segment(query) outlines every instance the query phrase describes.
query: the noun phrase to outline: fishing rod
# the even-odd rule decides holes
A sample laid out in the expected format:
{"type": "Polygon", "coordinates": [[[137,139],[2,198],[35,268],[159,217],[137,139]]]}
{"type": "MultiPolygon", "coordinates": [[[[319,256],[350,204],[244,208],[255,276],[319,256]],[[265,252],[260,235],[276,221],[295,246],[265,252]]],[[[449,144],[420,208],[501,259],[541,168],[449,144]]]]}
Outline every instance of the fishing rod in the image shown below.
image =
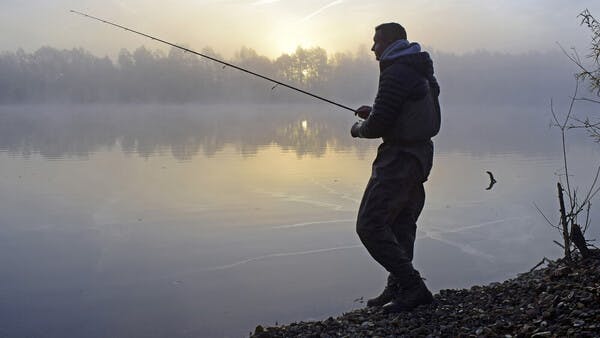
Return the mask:
{"type": "Polygon", "coordinates": [[[151,39],[185,51],[208,59],[224,65],[244,72],[258,77],[299,92],[348,110],[356,113],[356,110],[349,107],[309,92],[287,84],[263,75],[257,73],[232,64],[207,55],[195,51],[187,48],[161,39],[135,30],[123,26],[88,14],[73,10],[70,10],[70,12],[116,27],[120,28],[125,30],[151,39]]]}

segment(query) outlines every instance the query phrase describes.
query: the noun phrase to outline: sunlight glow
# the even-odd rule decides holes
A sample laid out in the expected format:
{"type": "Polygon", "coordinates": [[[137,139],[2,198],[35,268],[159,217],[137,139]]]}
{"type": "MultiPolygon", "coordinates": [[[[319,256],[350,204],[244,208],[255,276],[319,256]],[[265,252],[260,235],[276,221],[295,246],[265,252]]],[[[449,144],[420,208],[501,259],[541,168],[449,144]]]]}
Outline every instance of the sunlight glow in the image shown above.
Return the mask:
{"type": "Polygon", "coordinates": [[[306,48],[310,48],[315,46],[315,44],[305,37],[304,38],[296,39],[285,38],[277,39],[278,42],[274,44],[275,50],[274,54],[278,56],[282,54],[282,53],[287,54],[292,54],[296,51],[298,47],[306,48]]]}
{"type": "Polygon", "coordinates": [[[387,0],[375,2],[340,0],[307,0],[303,1],[261,0],[226,1],[220,0],[174,0],[166,7],[163,2],[152,0],[91,0],[81,4],[71,0],[48,1],[5,1],[0,16],[0,44],[5,51],[13,51],[19,48],[30,51],[46,46],[68,49],[81,47],[95,54],[116,58],[123,47],[132,50],[143,44],[152,49],[169,50],[166,46],[68,14],[68,9],[83,10],[91,14],[176,43],[184,43],[196,49],[210,47],[226,58],[232,57],[243,46],[255,49],[259,54],[274,58],[294,51],[298,45],[307,48],[321,46],[331,53],[353,51],[361,44],[370,44],[374,27],[382,22],[399,21],[407,28],[409,39],[436,50],[461,54],[482,49],[514,53],[537,51],[556,50],[556,41],[583,50],[588,47],[588,34],[575,18],[584,7],[595,13],[600,12],[600,2],[596,0],[556,1],[541,6],[534,1],[514,1],[496,2],[468,0],[448,3],[441,1],[397,1],[387,0]],[[23,17],[31,24],[23,25],[23,17]]]}

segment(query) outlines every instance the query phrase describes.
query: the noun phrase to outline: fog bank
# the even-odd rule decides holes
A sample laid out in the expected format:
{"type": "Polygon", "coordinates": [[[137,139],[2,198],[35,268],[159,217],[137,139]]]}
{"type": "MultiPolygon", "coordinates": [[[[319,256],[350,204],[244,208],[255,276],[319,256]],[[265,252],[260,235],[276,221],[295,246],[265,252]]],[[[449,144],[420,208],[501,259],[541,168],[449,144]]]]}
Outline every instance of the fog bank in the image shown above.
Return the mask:
{"type": "MultiPolygon", "coordinates": [[[[167,53],[142,46],[132,51],[122,49],[117,59],[96,56],[81,48],[66,50],[44,47],[32,52],[21,50],[0,53],[0,103],[89,103],[93,102],[120,103],[263,103],[314,102],[314,99],[239,71],[173,48],[167,53]]],[[[577,70],[560,50],[544,53],[508,54],[481,51],[459,55],[437,51],[431,53],[442,90],[442,103],[461,104],[482,104],[539,105],[547,102],[553,97],[569,95],[574,83],[572,74],[577,70]]],[[[377,90],[378,66],[371,53],[364,46],[355,52],[329,54],[324,48],[298,48],[291,54],[283,54],[275,59],[270,59],[247,48],[242,48],[228,62],[346,104],[371,102],[377,90]]],[[[225,59],[210,48],[204,48],[201,52],[221,59],[225,59]]]]}

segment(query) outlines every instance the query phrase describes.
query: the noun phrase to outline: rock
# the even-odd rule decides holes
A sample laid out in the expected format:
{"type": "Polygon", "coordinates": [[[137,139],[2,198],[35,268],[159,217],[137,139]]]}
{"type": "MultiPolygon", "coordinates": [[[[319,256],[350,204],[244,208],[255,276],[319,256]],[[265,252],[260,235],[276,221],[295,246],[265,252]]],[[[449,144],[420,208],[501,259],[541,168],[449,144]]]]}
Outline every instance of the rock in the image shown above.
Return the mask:
{"type": "Polygon", "coordinates": [[[255,334],[262,333],[264,332],[264,328],[260,325],[256,326],[254,333],[255,334]]]}
{"type": "Polygon", "coordinates": [[[528,309],[526,312],[527,316],[532,318],[536,316],[537,316],[538,312],[536,309],[528,309]]]}
{"type": "Polygon", "coordinates": [[[379,308],[367,308],[351,311],[336,318],[330,317],[320,322],[303,322],[266,328],[257,325],[253,337],[261,338],[274,337],[386,337],[417,336],[422,337],[532,337],[597,336],[600,329],[600,300],[600,259],[591,259],[584,262],[575,259],[571,267],[565,268],[561,261],[549,262],[547,267],[520,275],[510,280],[485,286],[476,286],[463,290],[442,290],[434,296],[434,304],[420,307],[408,313],[386,314],[379,308]]]}

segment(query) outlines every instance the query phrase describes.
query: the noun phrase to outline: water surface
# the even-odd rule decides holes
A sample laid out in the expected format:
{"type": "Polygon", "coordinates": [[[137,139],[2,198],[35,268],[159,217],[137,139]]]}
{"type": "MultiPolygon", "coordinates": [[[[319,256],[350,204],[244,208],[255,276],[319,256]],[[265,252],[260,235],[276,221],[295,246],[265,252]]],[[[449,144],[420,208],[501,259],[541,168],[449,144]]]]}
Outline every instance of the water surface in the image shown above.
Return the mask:
{"type": "MultiPolygon", "coordinates": [[[[116,106],[4,106],[0,110],[0,267],[4,279],[0,286],[0,336],[101,336],[244,337],[256,325],[325,318],[365,305],[356,300],[379,293],[386,275],[362,247],[354,231],[354,220],[378,142],[352,139],[348,132],[354,118],[344,112],[319,105],[116,106]]],[[[557,218],[556,185],[562,166],[557,130],[548,128],[548,115],[543,108],[487,107],[451,107],[446,110],[442,133],[437,137],[434,169],[426,185],[427,199],[419,224],[414,262],[433,290],[464,287],[509,278],[534,266],[543,257],[559,257],[560,249],[551,243],[561,236],[547,225],[532,203],[536,203],[552,220],[557,218]],[[486,170],[493,171],[499,183],[489,191],[486,170]]],[[[600,149],[577,134],[568,146],[575,183],[585,187],[592,180],[600,149]]],[[[591,237],[599,232],[597,225],[590,230],[591,237]]]]}

